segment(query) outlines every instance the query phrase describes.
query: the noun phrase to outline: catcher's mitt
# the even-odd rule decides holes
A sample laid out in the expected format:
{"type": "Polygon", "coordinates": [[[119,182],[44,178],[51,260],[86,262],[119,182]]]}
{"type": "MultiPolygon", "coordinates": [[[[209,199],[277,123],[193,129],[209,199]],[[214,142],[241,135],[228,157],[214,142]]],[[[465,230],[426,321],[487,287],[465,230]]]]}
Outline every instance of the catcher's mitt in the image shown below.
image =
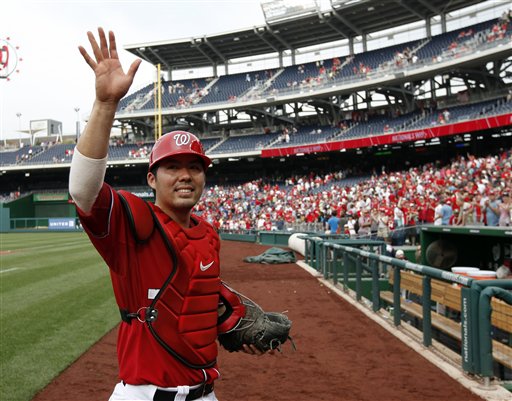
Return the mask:
{"type": "Polygon", "coordinates": [[[280,346],[289,338],[292,344],[295,349],[295,347],[289,334],[291,327],[291,322],[285,314],[273,312],[265,312],[255,303],[242,295],[238,293],[243,299],[246,311],[245,315],[233,329],[226,333],[219,335],[219,342],[225,349],[231,352],[235,352],[241,350],[244,344],[253,345],[259,350],[263,352],[276,349],[281,351],[280,346]]]}

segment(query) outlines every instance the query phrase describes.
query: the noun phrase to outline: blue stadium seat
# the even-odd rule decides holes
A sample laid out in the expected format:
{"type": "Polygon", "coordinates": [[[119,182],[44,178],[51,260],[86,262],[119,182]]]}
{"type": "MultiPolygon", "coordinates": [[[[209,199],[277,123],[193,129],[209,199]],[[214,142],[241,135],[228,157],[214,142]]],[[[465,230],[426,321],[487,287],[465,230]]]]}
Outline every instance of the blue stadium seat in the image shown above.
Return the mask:
{"type": "Polygon", "coordinates": [[[40,147],[40,151],[35,155],[29,159],[23,162],[23,164],[29,164],[27,165],[38,164],[51,164],[66,163],[70,163],[75,145],[76,144],[55,144],[44,149],[40,147]]]}
{"type": "Polygon", "coordinates": [[[278,138],[279,133],[271,133],[267,134],[239,135],[230,137],[214,149],[212,150],[211,154],[233,153],[260,150],[278,138]]]}
{"type": "Polygon", "coordinates": [[[7,166],[12,165],[21,164],[35,155],[37,155],[43,149],[39,146],[33,146],[29,147],[23,147],[14,151],[10,151],[0,152],[0,166],[7,166]]]}

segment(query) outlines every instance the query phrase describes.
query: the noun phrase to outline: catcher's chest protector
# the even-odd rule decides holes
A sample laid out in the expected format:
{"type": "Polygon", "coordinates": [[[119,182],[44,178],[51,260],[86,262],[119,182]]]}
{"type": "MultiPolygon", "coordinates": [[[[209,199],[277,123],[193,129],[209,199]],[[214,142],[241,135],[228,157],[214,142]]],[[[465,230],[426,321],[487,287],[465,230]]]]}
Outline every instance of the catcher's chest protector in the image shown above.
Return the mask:
{"type": "Polygon", "coordinates": [[[161,223],[168,219],[158,209],[152,214],[144,200],[123,191],[122,196],[126,201],[124,206],[129,208],[133,220],[134,234],[139,243],[154,240],[154,236],[162,236],[168,248],[176,254],[177,266],[173,266],[172,258],[162,253],[163,268],[168,269],[171,275],[159,292],[153,307],[156,311],[156,317],[151,322],[146,321],[149,329],[164,348],[188,366],[199,368],[204,368],[214,364],[217,356],[217,328],[219,293],[220,287],[218,250],[220,245],[218,236],[212,227],[198,218],[194,218],[198,223],[194,228],[185,230],[173,222],[161,223]],[[153,230],[148,227],[148,222],[154,223],[161,230],[153,230]],[[139,235],[150,235],[146,240],[139,235]],[[172,351],[179,355],[174,355],[172,351]]]}

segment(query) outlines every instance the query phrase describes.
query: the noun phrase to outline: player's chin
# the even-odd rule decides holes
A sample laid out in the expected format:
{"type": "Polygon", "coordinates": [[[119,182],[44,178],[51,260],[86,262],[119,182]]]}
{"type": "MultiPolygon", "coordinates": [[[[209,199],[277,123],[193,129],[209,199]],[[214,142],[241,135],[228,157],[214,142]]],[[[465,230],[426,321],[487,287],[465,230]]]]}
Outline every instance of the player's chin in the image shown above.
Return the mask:
{"type": "Polygon", "coordinates": [[[198,202],[199,198],[198,196],[180,196],[176,198],[175,197],[173,204],[175,208],[180,209],[190,209],[194,207],[197,202],[198,202]]]}
{"type": "Polygon", "coordinates": [[[183,201],[185,202],[196,199],[198,197],[198,193],[197,195],[196,191],[184,192],[180,192],[176,191],[175,193],[174,191],[173,197],[176,202],[183,201]]]}

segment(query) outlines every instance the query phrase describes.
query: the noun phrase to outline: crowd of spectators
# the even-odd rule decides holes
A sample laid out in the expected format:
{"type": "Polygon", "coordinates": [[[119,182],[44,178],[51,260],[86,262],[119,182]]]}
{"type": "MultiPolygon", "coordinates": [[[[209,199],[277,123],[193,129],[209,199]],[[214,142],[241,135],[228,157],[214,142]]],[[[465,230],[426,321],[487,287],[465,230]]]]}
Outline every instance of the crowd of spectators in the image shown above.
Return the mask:
{"type": "Polygon", "coordinates": [[[11,191],[10,193],[0,194],[0,203],[6,203],[15,200],[19,198],[21,194],[20,191],[11,191]]]}
{"type": "MultiPolygon", "coordinates": [[[[372,238],[388,240],[394,245],[417,244],[420,225],[425,224],[467,226],[512,226],[512,149],[484,157],[476,157],[472,155],[460,156],[445,165],[435,162],[401,171],[385,171],[369,174],[355,178],[355,170],[348,169],[325,173],[311,173],[270,180],[261,178],[235,186],[217,185],[207,188],[203,197],[197,206],[197,211],[218,229],[242,232],[249,230],[291,230],[306,224],[319,230],[347,234],[354,238],[372,238]]],[[[5,195],[4,201],[20,195],[13,193],[5,195]]]]}
{"type": "Polygon", "coordinates": [[[510,10],[503,13],[499,19],[488,29],[476,32],[471,28],[461,30],[457,36],[441,54],[434,56],[433,61],[441,62],[446,57],[457,57],[466,52],[472,51],[483,44],[502,40],[506,37],[512,17],[512,11],[510,10]]]}
{"type": "Polygon", "coordinates": [[[344,186],[342,181],[351,175],[351,171],[340,171],[320,175],[312,173],[307,175],[290,177],[278,184],[259,179],[236,186],[215,186],[207,189],[202,201],[198,205],[198,211],[219,229],[239,231],[252,230],[285,230],[303,222],[318,223],[327,230],[331,231],[333,225],[326,222],[333,217],[338,218],[337,233],[344,233],[354,237],[369,237],[391,240],[394,245],[417,244],[420,224],[470,226],[510,226],[512,210],[512,152],[508,150],[496,155],[481,157],[471,155],[457,157],[449,164],[441,166],[435,162],[403,171],[373,174],[353,185],[344,186]]]}
{"type": "Polygon", "coordinates": [[[131,158],[148,158],[151,150],[149,146],[147,145],[139,145],[138,149],[132,149],[128,151],[128,157],[131,158]]]}
{"type": "Polygon", "coordinates": [[[51,160],[53,164],[62,163],[67,163],[71,162],[72,157],[74,152],[74,149],[65,149],[64,154],[62,155],[57,156],[57,155],[52,156],[51,160]]]}
{"type": "Polygon", "coordinates": [[[32,158],[35,154],[33,148],[31,147],[29,147],[26,152],[22,152],[21,154],[16,155],[16,164],[24,162],[32,159],[32,158]]]}
{"type": "MultiPolygon", "coordinates": [[[[504,39],[507,33],[508,27],[511,20],[512,10],[504,13],[492,27],[486,30],[475,32],[472,28],[461,30],[458,35],[441,53],[434,56],[432,61],[436,62],[440,62],[447,57],[456,57],[465,52],[470,51],[483,43],[490,43],[495,41],[504,39]]],[[[307,74],[303,64],[297,65],[297,80],[287,82],[287,88],[304,87],[311,87],[323,84],[326,81],[337,79],[340,72],[344,65],[350,64],[353,76],[361,77],[365,77],[372,72],[372,68],[361,61],[357,64],[352,63],[354,56],[350,55],[345,58],[343,64],[338,56],[332,59],[331,67],[327,70],[322,59],[316,62],[316,71],[312,74],[307,74]]],[[[416,64],[419,60],[414,49],[407,47],[401,51],[397,50],[393,55],[393,59],[383,62],[376,70],[385,71],[391,68],[400,68],[416,64]]]]}

